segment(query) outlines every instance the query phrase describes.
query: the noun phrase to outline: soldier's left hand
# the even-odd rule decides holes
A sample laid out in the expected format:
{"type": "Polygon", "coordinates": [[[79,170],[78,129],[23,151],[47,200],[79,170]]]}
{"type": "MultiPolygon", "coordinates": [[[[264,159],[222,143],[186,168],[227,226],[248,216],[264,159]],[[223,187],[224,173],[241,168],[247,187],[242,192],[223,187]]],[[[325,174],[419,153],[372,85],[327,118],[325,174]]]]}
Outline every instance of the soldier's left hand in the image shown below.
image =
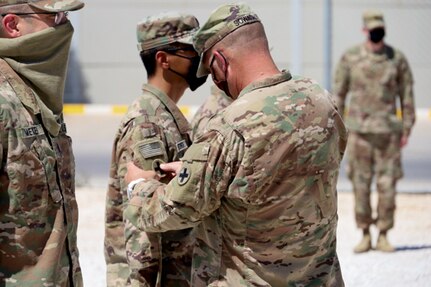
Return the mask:
{"type": "Polygon", "coordinates": [[[401,137],[400,144],[401,148],[405,147],[407,145],[408,141],[408,136],[404,135],[401,137]]]}
{"type": "Polygon", "coordinates": [[[129,162],[127,165],[127,171],[125,175],[125,180],[126,184],[128,184],[132,181],[140,178],[147,179],[154,179],[159,180],[159,176],[158,175],[155,171],[151,170],[143,170],[137,167],[133,162],[129,162]]]}

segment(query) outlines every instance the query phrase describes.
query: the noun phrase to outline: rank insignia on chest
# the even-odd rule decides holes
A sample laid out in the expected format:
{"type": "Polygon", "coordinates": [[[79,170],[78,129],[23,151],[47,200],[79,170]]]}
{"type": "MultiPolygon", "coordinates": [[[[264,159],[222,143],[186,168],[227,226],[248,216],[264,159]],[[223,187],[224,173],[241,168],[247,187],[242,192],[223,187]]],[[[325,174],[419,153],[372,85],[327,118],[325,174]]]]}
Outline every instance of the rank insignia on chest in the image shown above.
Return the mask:
{"type": "Polygon", "coordinates": [[[179,173],[177,177],[178,183],[180,186],[186,184],[188,181],[191,175],[191,172],[189,168],[185,167],[183,167],[179,173]]]}
{"type": "Polygon", "coordinates": [[[151,142],[145,142],[139,145],[138,149],[141,154],[145,159],[161,155],[163,155],[163,146],[161,142],[159,141],[153,141],[151,142]]]}

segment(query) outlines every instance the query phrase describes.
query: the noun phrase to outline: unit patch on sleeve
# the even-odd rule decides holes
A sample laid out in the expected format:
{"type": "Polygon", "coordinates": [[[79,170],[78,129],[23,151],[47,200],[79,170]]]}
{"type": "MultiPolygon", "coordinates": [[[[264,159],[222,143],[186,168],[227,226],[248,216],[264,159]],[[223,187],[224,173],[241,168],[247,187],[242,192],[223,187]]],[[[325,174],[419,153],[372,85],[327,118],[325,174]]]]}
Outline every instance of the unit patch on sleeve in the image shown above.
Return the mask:
{"type": "Polygon", "coordinates": [[[176,143],[177,151],[179,153],[180,153],[188,148],[187,142],[184,140],[182,140],[176,143]]]}
{"type": "Polygon", "coordinates": [[[191,175],[191,170],[189,168],[185,167],[183,167],[177,176],[178,184],[181,186],[187,183],[191,175]]]}
{"type": "Polygon", "coordinates": [[[138,143],[137,149],[142,156],[146,159],[151,158],[157,156],[164,155],[164,149],[163,151],[164,146],[162,142],[159,140],[153,140],[149,141],[145,141],[138,143]]]}

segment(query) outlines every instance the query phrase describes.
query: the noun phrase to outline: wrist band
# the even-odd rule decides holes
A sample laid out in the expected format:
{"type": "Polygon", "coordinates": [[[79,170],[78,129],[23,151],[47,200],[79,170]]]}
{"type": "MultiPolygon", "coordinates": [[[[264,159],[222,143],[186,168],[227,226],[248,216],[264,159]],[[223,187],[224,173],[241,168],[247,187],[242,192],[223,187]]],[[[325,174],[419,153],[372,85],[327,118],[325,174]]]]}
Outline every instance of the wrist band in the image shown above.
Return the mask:
{"type": "Polygon", "coordinates": [[[145,179],[144,178],[140,178],[135,180],[134,180],[129,183],[127,187],[127,193],[128,199],[131,199],[133,190],[136,185],[141,182],[145,181],[145,179]]]}

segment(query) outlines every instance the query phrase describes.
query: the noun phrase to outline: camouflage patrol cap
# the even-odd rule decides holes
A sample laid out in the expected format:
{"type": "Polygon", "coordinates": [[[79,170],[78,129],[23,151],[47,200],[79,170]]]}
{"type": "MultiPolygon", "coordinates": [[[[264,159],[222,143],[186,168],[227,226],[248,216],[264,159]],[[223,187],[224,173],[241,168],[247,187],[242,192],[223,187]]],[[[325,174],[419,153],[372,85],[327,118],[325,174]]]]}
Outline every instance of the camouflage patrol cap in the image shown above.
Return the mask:
{"type": "Polygon", "coordinates": [[[151,50],[155,48],[162,47],[174,43],[182,43],[192,45],[192,36],[195,34],[199,27],[199,22],[193,15],[185,15],[175,12],[170,12],[149,17],[137,25],[137,30],[138,50],[141,52],[151,50]]]}
{"type": "Polygon", "coordinates": [[[378,27],[383,27],[385,26],[382,12],[375,10],[368,10],[370,11],[365,11],[363,14],[363,21],[364,27],[368,29],[369,30],[371,30],[378,27]]]}
{"type": "MultiPolygon", "coordinates": [[[[260,21],[259,17],[253,12],[249,6],[244,3],[237,3],[235,4],[229,4],[221,6],[212,12],[209,18],[196,34],[193,39],[194,46],[199,55],[201,55],[231,33],[240,27],[260,21]]],[[[203,68],[202,61],[203,57],[201,57],[201,61],[196,75],[199,77],[209,74],[209,71],[203,68]]]]}
{"type": "Polygon", "coordinates": [[[28,4],[30,7],[38,9],[49,12],[53,12],[70,11],[78,10],[84,7],[84,3],[80,1],[76,0],[0,0],[0,9],[4,8],[5,9],[9,8],[7,6],[17,5],[22,4],[28,4]]]}

